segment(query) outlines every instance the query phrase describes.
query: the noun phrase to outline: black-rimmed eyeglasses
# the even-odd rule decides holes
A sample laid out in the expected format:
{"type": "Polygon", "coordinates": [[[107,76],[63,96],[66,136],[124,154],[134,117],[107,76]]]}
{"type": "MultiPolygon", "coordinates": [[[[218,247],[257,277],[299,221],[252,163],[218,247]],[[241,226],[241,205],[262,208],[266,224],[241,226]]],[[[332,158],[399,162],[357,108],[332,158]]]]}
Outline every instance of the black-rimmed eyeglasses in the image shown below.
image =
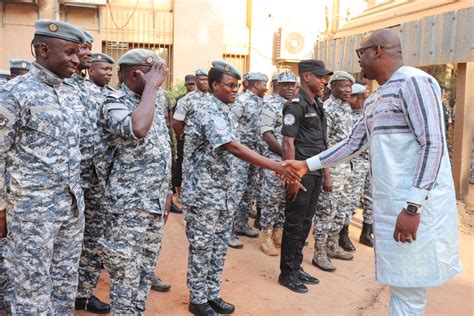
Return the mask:
{"type": "Polygon", "coordinates": [[[363,55],[366,50],[371,48],[378,47],[381,49],[384,47],[380,45],[370,45],[372,46],[368,46],[360,48],[359,48],[355,50],[358,57],[360,59],[362,55],[363,55]]]}
{"type": "Polygon", "coordinates": [[[240,83],[238,84],[231,83],[227,83],[221,82],[222,84],[226,86],[230,89],[233,90],[237,89],[237,91],[240,87],[240,83]]]}

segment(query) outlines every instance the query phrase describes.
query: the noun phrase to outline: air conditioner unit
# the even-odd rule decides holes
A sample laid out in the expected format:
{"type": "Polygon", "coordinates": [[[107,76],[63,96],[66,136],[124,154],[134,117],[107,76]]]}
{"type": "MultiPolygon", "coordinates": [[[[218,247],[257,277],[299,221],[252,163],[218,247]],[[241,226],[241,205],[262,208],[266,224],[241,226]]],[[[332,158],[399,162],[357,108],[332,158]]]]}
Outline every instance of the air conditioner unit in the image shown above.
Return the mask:
{"type": "Polygon", "coordinates": [[[95,7],[107,5],[108,0],[63,0],[63,4],[66,6],[70,6],[87,7],[95,7]]]}
{"type": "Polygon", "coordinates": [[[314,55],[314,45],[316,37],[314,33],[302,32],[294,29],[280,28],[278,32],[276,47],[276,60],[293,61],[298,61],[306,59],[311,59],[314,55]]]}

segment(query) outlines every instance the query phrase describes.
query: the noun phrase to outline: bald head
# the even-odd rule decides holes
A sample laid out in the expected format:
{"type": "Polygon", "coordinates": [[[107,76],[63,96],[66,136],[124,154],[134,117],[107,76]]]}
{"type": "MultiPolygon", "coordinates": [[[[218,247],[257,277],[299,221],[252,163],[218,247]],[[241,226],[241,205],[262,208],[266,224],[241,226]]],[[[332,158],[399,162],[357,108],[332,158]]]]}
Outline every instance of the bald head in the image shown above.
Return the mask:
{"type": "Polygon", "coordinates": [[[364,47],[375,45],[382,47],[385,52],[391,55],[396,56],[402,57],[402,52],[400,39],[396,33],[389,29],[381,29],[375,31],[368,34],[362,39],[361,46],[364,47]]]}
{"type": "Polygon", "coordinates": [[[375,80],[380,84],[385,83],[397,69],[403,65],[401,43],[398,35],[389,29],[381,29],[368,34],[361,40],[360,48],[356,50],[359,58],[359,63],[362,69],[361,73],[366,79],[375,80]]]}

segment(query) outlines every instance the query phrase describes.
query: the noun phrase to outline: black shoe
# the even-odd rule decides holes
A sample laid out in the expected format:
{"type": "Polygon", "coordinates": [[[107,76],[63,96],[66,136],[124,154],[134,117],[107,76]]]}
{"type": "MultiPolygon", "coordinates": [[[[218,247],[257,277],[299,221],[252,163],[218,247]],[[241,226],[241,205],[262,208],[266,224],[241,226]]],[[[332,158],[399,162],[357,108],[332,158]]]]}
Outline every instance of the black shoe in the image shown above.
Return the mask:
{"type": "Polygon", "coordinates": [[[373,238],[371,233],[372,231],[372,224],[363,223],[363,225],[361,233],[359,240],[360,243],[369,247],[373,247],[373,238]]]}
{"type": "Polygon", "coordinates": [[[344,225],[339,234],[339,246],[343,248],[346,251],[350,252],[354,252],[356,249],[352,243],[349,237],[348,233],[349,225],[344,225]]]}
{"type": "Polygon", "coordinates": [[[314,285],[319,283],[319,280],[316,278],[310,275],[302,269],[299,269],[296,273],[296,275],[300,281],[306,284],[314,285]]]}
{"type": "Polygon", "coordinates": [[[179,214],[183,213],[181,208],[180,208],[173,202],[171,202],[170,212],[172,213],[176,213],[179,214]]]}
{"type": "Polygon", "coordinates": [[[209,300],[208,302],[212,309],[219,314],[232,314],[235,310],[235,306],[232,304],[226,302],[221,298],[220,298],[213,300],[209,300]]]}
{"type": "Polygon", "coordinates": [[[75,309],[78,310],[85,310],[92,313],[101,314],[105,314],[110,313],[110,305],[106,303],[101,302],[98,298],[93,295],[89,298],[76,298],[75,303],[75,309]]]}
{"type": "Polygon", "coordinates": [[[292,291],[299,293],[306,293],[308,292],[308,288],[300,281],[300,279],[293,275],[285,276],[280,275],[278,281],[279,284],[286,287],[292,291]]]}
{"type": "Polygon", "coordinates": [[[193,314],[193,315],[202,316],[216,316],[218,315],[212,308],[208,302],[200,304],[189,303],[189,307],[188,308],[189,312],[193,314]]]}

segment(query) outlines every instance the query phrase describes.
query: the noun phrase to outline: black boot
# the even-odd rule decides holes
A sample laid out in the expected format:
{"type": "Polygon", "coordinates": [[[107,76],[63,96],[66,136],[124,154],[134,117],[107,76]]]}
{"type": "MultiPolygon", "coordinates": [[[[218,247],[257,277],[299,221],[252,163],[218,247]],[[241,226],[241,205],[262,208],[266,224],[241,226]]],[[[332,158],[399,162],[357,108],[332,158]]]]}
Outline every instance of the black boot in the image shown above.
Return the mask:
{"type": "Polygon", "coordinates": [[[350,239],[348,234],[349,226],[350,225],[344,225],[339,234],[339,246],[343,248],[344,250],[349,252],[353,252],[356,250],[350,239]]]}
{"type": "Polygon", "coordinates": [[[369,247],[373,247],[373,236],[372,238],[373,225],[371,224],[363,223],[363,225],[359,241],[360,243],[369,247]]]}
{"type": "Polygon", "coordinates": [[[218,315],[211,306],[208,302],[200,304],[195,304],[190,302],[188,308],[189,312],[193,314],[193,315],[202,316],[216,316],[218,315]]]}
{"type": "Polygon", "coordinates": [[[78,310],[85,310],[91,313],[102,314],[106,314],[110,312],[110,305],[106,303],[101,302],[98,298],[93,295],[89,298],[76,298],[75,303],[75,309],[78,310]]]}

